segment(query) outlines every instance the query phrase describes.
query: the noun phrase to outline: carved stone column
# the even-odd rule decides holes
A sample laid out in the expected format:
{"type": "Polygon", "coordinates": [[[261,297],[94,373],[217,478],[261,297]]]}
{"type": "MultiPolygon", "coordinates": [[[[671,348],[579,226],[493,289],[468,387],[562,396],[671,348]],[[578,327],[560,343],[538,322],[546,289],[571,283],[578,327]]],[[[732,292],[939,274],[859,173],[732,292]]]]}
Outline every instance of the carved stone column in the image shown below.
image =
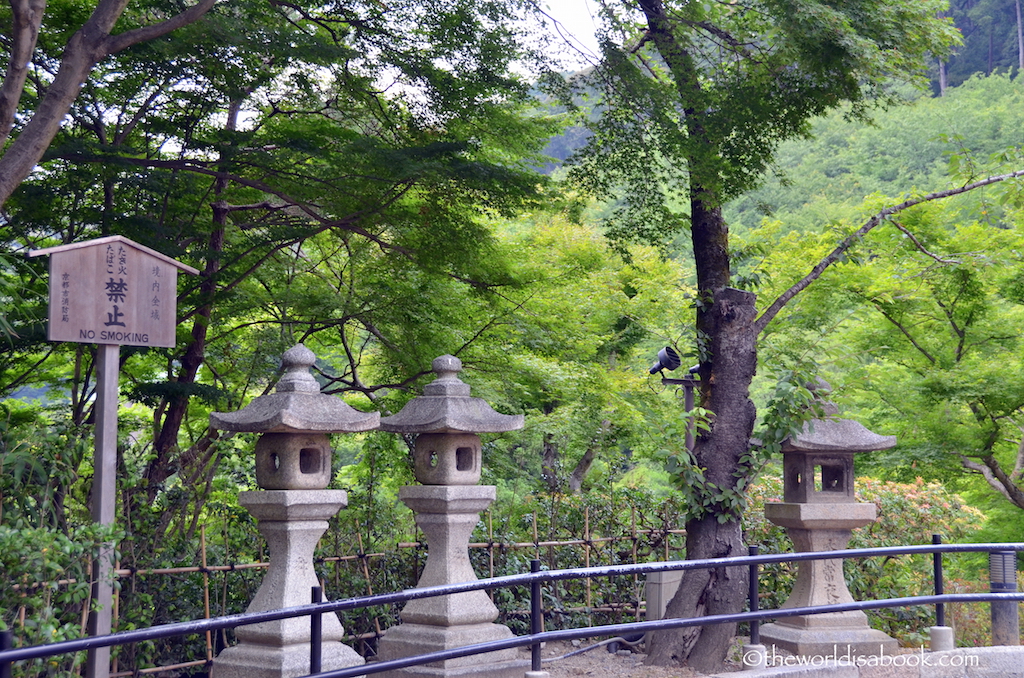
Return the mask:
{"type": "MultiPolygon", "coordinates": [[[[332,452],[326,433],[373,430],[379,423],[379,414],[358,412],[337,398],[320,394],[319,386],[309,372],[316,356],[300,344],[285,352],[282,361],[286,371],[279,382],[276,393],[257,398],[239,412],[211,414],[211,425],[218,429],[262,433],[255,450],[257,482],[264,490],[239,493],[239,502],[258,520],[257,527],[268,543],[271,563],[262,583],[246,612],[269,611],[311,603],[311,587],[320,585],[312,563],[317,542],[329,526],[327,521],[348,504],[346,491],[326,489],[331,477],[332,452]]],[[[240,643],[221,652],[213,662],[213,674],[218,678],[291,678],[310,674],[310,618],[306,616],[239,627],[235,631],[240,643]]],[[[363,658],[341,641],[345,633],[335,612],[322,615],[322,670],[330,670],[363,664],[363,658]]]]}
{"type": "MultiPolygon", "coordinates": [[[[424,485],[401,487],[399,498],[414,511],[416,523],[424,533],[429,555],[417,587],[433,586],[477,580],[468,553],[469,539],[482,511],[495,500],[496,487],[475,485],[479,481],[482,456],[478,433],[507,431],[522,427],[523,417],[498,414],[482,399],[469,397],[470,388],[456,377],[462,362],[452,356],[443,356],[432,361],[438,378],[424,389],[424,396],[412,399],[399,414],[381,419],[381,429],[406,434],[418,434],[414,452],[416,478],[424,485]]],[[[409,601],[401,613],[402,623],[389,629],[379,643],[380,660],[394,659],[513,637],[510,628],[494,623],[499,613],[484,590],[409,601]]],[[[522,678],[530,662],[518,659],[518,652],[513,649],[438,662],[384,673],[384,678],[522,678]]]]}

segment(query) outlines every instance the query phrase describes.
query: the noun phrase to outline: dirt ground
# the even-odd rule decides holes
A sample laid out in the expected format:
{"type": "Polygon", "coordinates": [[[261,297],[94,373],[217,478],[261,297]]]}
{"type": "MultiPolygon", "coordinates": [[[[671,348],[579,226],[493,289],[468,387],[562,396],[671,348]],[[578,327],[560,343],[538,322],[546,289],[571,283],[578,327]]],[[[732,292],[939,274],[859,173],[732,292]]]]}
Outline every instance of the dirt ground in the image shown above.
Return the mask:
{"type": "MultiPolygon", "coordinates": [[[[606,646],[597,647],[588,651],[570,656],[564,656],[595,644],[595,641],[582,641],[577,647],[568,642],[559,642],[547,643],[542,652],[543,664],[542,669],[550,674],[551,678],[579,678],[583,677],[606,678],[698,678],[704,675],[687,668],[673,668],[650,666],[643,664],[646,658],[641,644],[635,652],[624,648],[614,653],[608,651],[606,646]]],[[[740,666],[735,664],[724,669],[738,671],[740,666]]]]}

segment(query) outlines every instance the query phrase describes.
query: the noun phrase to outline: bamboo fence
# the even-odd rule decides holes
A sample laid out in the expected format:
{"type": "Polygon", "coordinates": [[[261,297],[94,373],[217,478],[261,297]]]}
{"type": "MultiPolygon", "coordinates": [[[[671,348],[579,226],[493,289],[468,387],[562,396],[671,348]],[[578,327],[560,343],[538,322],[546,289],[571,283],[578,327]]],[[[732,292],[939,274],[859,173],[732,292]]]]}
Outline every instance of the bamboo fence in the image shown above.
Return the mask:
{"type": "MultiPolygon", "coordinates": [[[[662,545],[658,553],[648,553],[646,560],[668,559],[681,550],[683,530],[665,526],[659,529],[638,529],[635,509],[623,533],[612,536],[599,536],[592,531],[589,508],[583,510],[582,537],[567,539],[540,539],[535,512],[533,518],[532,541],[495,541],[492,513],[486,513],[486,532],[488,540],[472,542],[469,546],[478,576],[493,577],[499,573],[501,556],[517,552],[532,552],[532,557],[544,560],[550,569],[609,564],[609,550],[616,545],[628,542],[630,548],[617,551],[617,562],[641,562],[638,545],[646,539],[662,545]],[[486,567],[480,567],[480,552],[485,552],[486,567]],[[629,558],[622,560],[622,553],[629,553],[629,558]]],[[[140,578],[200,574],[202,583],[201,602],[205,619],[213,616],[211,600],[216,577],[220,577],[221,614],[226,613],[230,574],[270,567],[267,561],[209,564],[207,532],[204,527],[200,529],[198,565],[140,569],[115,566],[114,573],[122,582],[114,597],[113,626],[116,631],[120,620],[120,590],[125,587],[133,591],[140,578]]],[[[337,534],[334,541],[335,555],[322,555],[315,558],[318,567],[332,566],[336,585],[340,566],[350,565],[365,582],[365,590],[348,590],[334,597],[350,597],[374,594],[373,577],[374,561],[411,549],[417,553],[415,572],[406,586],[414,586],[420,569],[418,554],[427,546],[421,541],[398,542],[393,551],[364,552],[363,537],[357,530],[358,553],[339,554],[337,534]]],[[[637,618],[644,613],[643,588],[639,578],[634,575],[630,600],[601,600],[595,605],[592,579],[583,580],[583,596],[564,605],[562,598],[574,598],[563,594],[556,605],[545,606],[546,618],[584,614],[589,625],[596,614],[631,615],[637,618]]],[[[210,664],[218,649],[218,639],[208,632],[203,639],[203,659],[160,666],[120,668],[117,655],[112,660],[112,678],[184,670],[210,664]]],[[[368,628],[356,629],[345,641],[369,642],[379,638],[383,632],[380,616],[375,614],[368,628]]],[[[52,582],[23,582],[12,587],[17,590],[78,583],[74,578],[52,582]]],[[[529,615],[527,602],[516,600],[520,604],[501,611],[506,618],[525,618],[529,615]]],[[[81,621],[83,636],[86,632],[88,604],[84,608],[81,621]]],[[[24,605],[19,612],[18,619],[24,625],[25,611],[24,605]]],[[[329,534],[321,542],[321,554],[329,534]]]]}

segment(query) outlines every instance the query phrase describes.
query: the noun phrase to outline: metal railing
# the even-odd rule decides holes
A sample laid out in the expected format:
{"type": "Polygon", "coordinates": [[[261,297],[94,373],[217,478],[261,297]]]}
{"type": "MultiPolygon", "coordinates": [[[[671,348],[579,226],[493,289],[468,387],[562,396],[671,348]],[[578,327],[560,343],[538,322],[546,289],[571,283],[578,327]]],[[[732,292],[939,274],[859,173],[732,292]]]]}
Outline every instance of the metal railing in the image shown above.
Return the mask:
{"type": "MultiPolygon", "coordinates": [[[[531,646],[533,670],[540,670],[540,644],[545,642],[627,634],[723,623],[751,622],[751,642],[757,644],[758,626],[761,620],[836,612],[930,605],[935,605],[937,626],[944,626],[944,605],[948,603],[1024,601],[1024,592],[943,594],[942,555],[946,553],[995,552],[1024,552],[1024,543],[941,544],[934,538],[934,544],[759,555],[753,546],[749,556],[540,571],[540,560],[533,560],[530,573],[317,603],[263,612],[236,614],[216,618],[173,623],[141,629],[9,650],[13,637],[10,631],[0,633],[0,678],[10,678],[12,663],[99,648],[194,634],[283,619],[311,616],[311,674],[323,678],[347,678],[512,648],[531,646]],[[320,672],[320,640],[317,621],[324,614],[471,591],[496,589],[514,586],[529,586],[531,593],[531,634],[415,656],[320,672]],[[541,594],[543,583],[565,580],[745,566],[750,569],[749,612],[626,623],[541,632],[541,594]],[[863,601],[809,607],[759,610],[758,570],[762,564],[917,554],[934,554],[934,595],[863,601]]],[[[314,587],[312,600],[319,599],[319,587],[314,587]]]]}

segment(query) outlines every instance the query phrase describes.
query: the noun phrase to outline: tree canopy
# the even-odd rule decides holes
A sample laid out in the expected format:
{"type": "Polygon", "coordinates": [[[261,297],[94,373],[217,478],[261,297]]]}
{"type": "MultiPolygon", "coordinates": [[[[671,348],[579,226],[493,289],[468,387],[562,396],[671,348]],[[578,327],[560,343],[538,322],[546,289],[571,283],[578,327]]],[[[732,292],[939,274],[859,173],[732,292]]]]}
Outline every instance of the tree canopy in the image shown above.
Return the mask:
{"type": "MultiPolygon", "coordinates": [[[[899,406],[929,408],[944,399],[957,405],[904,433],[922,449],[955,426],[966,459],[982,473],[1010,469],[1006,493],[1019,492],[1020,462],[1004,439],[1015,430],[1022,404],[1010,382],[985,362],[993,350],[1012,366],[1020,346],[1010,331],[1020,305],[1016,230],[1020,205],[1012,190],[996,210],[982,198],[955,214],[923,203],[1017,175],[1011,156],[992,181],[965,149],[975,146],[969,128],[949,135],[957,184],[931,194],[948,177],[910,116],[847,135],[836,117],[817,122],[816,131],[836,149],[803,151],[788,144],[808,136],[815,118],[834,110],[862,124],[880,106],[906,100],[906,82],[923,85],[929,60],[946,53],[957,37],[939,2],[903,0],[603,3],[606,30],[601,64],[564,81],[510,18],[533,6],[516,0],[332,4],[235,0],[170,8],[148,0],[115,6],[60,0],[48,6],[15,3],[0,11],[9,74],[0,92],[0,122],[11,129],[0,155],[0,292],[5,300],[0,378],[7,427],[0,426],[0,503],[5,521],[72,534],[85,519],[94,380],[93,347],[45,342],[45,264],[16,256],[32,249],[119,233],[200,269],[180,282],[178,342],[173,348],[122,351],[123,440],[119,455],[126,566],[180,547],[224,498],[253,480],[240,453],[247,441],[209,430],[208,411],[235,409],[274,386],[278,355],[300,340],[316,351],[322,387],[363,409],[397,410],[425,378],[431,359],[446,352],[462,357],[473,391],[503,411],[530,414],[523,433],[486,444],[489,482],[524,483],[551,496],[597,486],[646,456],[666,459],[687,502],[687,556],[697,558],[743,553],[739,522],[747,486],[780,440],[806,417],[808,363],[793,347],[845,311],[861,322],[832,341],[852,347],[887,346],[887,355],[849,364],[854,373],[891,372],[886,388],[913,390],[899,406]],[[644,373],[647,355],[668,344],[700,367],[699,437],[688,451],[677,399],[644,373]],[[586,144],[563,171],[545,175],[547,141],[582,116],[581,103],[592,105],[586,144]],[[757,417],[750,390],[766,342],[783,383],[762,407],[759,450],[749,445],[757,417]],[[803,195],[769,177],[803,170],[802,159],[814,165],[803,195]],[[541,83],[566,95],[562,114],[543,107],[534,97],[541,83]],[[847,212],[821,229],[823,201],[848,201],[847,212]],[[607,241],[585,208],[605,204],[607,241]],[[876,156],[882,147],[912,161],[894,167],[876,156]],[[760,221],[771,210],[786,223],[760,221]],[[800,293],[812,302],[786,307],[800,293]],[[826,291],[807,287],[824,276],[826,291]]],[[[350,463],[334,482],[367,492],[358,511],[368,538],[395,511],[392,486],[408,480],[408,441],[373,435],[343,443],[338,456],[350,463]]],[[[745,594],[742,574],[727,568],[710,577],[688,577],[669,614],[736,612],[745,594]]],[[[655,644],[654,661],[685,660],[707,670],[721,662],[731,630],[720,625],[655,644]]],[[[1017,83],[1001,76],[970,82],[943,109],[949,116],[1017,83]]],[[[958,124],[1015,127],[1021,108],[1006,102],[997,116],[958,119],[958,124]]],[[[879,423],[906,417],[904,409],[877,407],[879,423]]]]}

